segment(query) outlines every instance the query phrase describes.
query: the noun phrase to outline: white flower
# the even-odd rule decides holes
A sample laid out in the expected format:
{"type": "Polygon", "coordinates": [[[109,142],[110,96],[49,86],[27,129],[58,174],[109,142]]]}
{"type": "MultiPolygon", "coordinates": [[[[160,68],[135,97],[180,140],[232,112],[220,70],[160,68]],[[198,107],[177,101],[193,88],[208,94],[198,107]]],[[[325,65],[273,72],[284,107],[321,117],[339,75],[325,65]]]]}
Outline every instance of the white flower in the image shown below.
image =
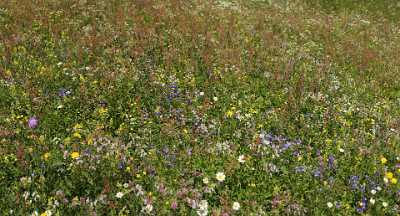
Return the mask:
{"type": "Polygon", "coordinates": [[[123,187],[126,188],[130,187],[129,186],[129,184],[128,183],[124,183],[123,187]]]}
{"type": "Polygon", "coordinates": [[[382,206],[386,208],[388,205],[388,203],[386,202],[382,202],[382,206]]]}
{"type": "Polygon", "coordinates": [[[202,211],[203,210],[198,210],[196,211],[198,216],[207,216],[208,214],[208,210],[202,211]]]}
{"type": "Polygon", "coordinates": [[[206,177],[203,178],[203,183],[206,184],[210,183],[209,182],[209,179],[206,177]]]}
{"type": "Polygon", "coordinates": [[[218,101],[218,97],[213,97],[213,99],[216,103],[218,101]]]}
{"type": "Polygon", "coordinates": [[[372,195],[376,194],[377,191],[374,189],[372,189],[371,192],[371,194],[374,194],[372,195]]]}
{"type": "Polygon", "coordinates": [[[378,186],[375,188],[379,191],[383,190],[382,189],[380,186],[378,186]]]}
{"type": "Polygon", "coordinates": [[[234,211],[238,211],[240,208],[240,203],[238,202],[234,202],[232,206],[232,208],[234,211]]]}
{"type": "Polygon", "coordinates": [[[154,207],[150,204],[147,204],[145,207],[145,211],[148,213],[152,212],[153,208],[154,207]]]}
{"type": "Polygon", "coordinates": [[[51,216],[52,214],[53,213],[49,210],[46,210],[45,212],[46,216],[51,216]]]}
{"type": "Polygon", "coordinates": [[[199,209],[203,211],[208,209],[208,204],[207,200],[201,200],[199,204],[199,209]]]}
{"type": "Polygon", "coordinates": [[[245,161],[245,156],[244,155],[240,155],[238,158],[239,163],[244,163],[245,161]]]}
{"type": "Polygon", "coordinates": [[[339,152],[344,153],[346,151],[342,148],[339,148],[339,152]]]}
{"type": "Polygon", "coordinates": [[[116,195],[117,199],[118,197],[119,199],[123,197],[125,195],[121,192],[118,192],[116,195]]]}
{"type": "Polygon", "coordinates": [[[200,92],[199,94],[200,96],[204,96],[204,92],[200,92]]]}
{"type": "Polygon", "coordinates": [[[389,181],[389,179],[385,177],[384,176],[383,181],[386,183],[390,182],[389,181]]]}
{"type": "Polygon", "coordinates": [[[332,202],[328,202],[327,204],[328,208],[332,208],[333,206],[332,202]]]}
{"type": "Polygon", "coordinates": [[[225,175],[223,172],[219,172],[216,174],[216,178],[219,182],[223,182],[224,181],[226,176],[225,175]]]}
{"type": "Polygon", "coordinates": [[[196,211],[199,216],[204,216],[208,215],[208,204],[207,200],[201,200],[198,206],[200,208],[196,211]]]}
{"type": "Polygon", "coordinates": [[[375,203],[375,199],[374,198],[370,198],[370,200],[369,200],[372,205],[376,204],[375,203]]]}

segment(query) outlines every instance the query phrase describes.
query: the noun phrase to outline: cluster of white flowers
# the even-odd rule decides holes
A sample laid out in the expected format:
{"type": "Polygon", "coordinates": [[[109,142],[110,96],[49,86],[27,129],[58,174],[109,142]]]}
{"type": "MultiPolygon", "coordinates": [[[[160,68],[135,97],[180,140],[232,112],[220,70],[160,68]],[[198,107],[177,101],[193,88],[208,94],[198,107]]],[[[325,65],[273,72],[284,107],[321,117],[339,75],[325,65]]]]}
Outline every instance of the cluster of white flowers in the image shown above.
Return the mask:
{"type": "Polygon", "coordinates": [[[207,200],[201,200],[198,206],[197,215],[201,216],[205,216],[208,215],[208,204],[207,200]]]}

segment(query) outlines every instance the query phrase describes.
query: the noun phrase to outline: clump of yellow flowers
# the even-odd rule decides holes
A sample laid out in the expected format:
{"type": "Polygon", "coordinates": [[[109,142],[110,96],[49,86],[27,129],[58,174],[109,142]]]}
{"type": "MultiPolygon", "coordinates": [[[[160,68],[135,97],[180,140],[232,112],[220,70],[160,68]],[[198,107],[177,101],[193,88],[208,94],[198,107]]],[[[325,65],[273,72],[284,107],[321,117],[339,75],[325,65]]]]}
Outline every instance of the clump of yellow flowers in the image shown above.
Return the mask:
{"type": "Polygon", "coordinates": [[[72,159],[75,159],[79,157],[80,156],[79,152],[72,152],[70,155],[72,159]]]}
{"type": "Polygon", "coordinates": [[[391,172],[386,172],[384,179],[385,183],[388,183],[389,182],[393,184],[397,184],[397,180],[398,182],[397,178],[395,178],[394,174],[391,172]]]}

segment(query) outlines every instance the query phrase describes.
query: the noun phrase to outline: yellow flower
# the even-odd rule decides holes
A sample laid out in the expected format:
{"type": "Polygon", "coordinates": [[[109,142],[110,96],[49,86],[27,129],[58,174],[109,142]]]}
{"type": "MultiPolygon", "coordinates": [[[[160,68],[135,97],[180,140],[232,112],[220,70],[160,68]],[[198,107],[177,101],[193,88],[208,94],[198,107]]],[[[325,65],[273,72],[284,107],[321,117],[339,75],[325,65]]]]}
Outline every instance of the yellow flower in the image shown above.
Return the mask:
{"type": "Polygon", "coordinates": [[[101,107],[98,111],[100,115],[102,115],[106,113],[107,113],[108,109],[107,111],[107,108],[101,107]]]}
{"type": "Polygon", "coordinates": [[[79,157],[80,156],[79,152],[72,152],[70,155],[72,159],[75,159],[79,157]]]}
{"type": "Polygon", "coordinates": [[[47,213],[46,212],[42,212],[44,213],[40,214],[40,216],[47,216],[47,213]]]}
{"type": "Polygon", "coordinates": [[[386,158],[382,156],[381,159],[380,159],[382,164],[386,164],[387,163],[387,159],[386,158]]]}
{"type": "Polygon", "coordinates": [[[73,128],[75,129],[73,130],[78,130],[83,128],[83,126],[81,124],[77,123],[73,128]]]}
{"type": "Polygon", "coordinates": [[[90,136],[87,140],[87,144],[90,145],[92,145],[94,142],[93,138],[91,137],[90,136]]]}
{"type": "Polygon", "coordinates": [[[393,173],[392,172],[388,172],[384,175],[389,179],[392,179],[393,177],[393,173]]]}
{"type": "Polygon", "coordinates": [[[82,138],[80,134],[78,133],[80,132],[75,132],[73,135],[74,138],[78,138],[78,139],[82,138]]]}
{"type": "Polygon", "coordinates": [[[48,160],[49,156],[50,158],[50,153],[48,152],[43,155],[44,160],[48,160]]]}
{"type": "Polygon", "coordinates": [[[232,112],[234,111],[230,110],[226,112],[226,116],[230,118],[231,117],[232,117],[234,113],[232,112]]]}
{"type": "Polygon", "coordinates": [[[392,184],[397,184],[397,178],[391,178],[390,180],[392,184]]]}

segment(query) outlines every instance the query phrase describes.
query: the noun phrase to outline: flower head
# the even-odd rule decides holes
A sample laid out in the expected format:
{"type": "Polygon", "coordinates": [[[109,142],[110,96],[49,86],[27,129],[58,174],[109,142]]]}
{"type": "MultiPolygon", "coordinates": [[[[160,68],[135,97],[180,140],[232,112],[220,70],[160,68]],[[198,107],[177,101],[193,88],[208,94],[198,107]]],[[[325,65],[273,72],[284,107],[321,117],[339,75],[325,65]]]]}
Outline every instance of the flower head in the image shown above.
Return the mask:
{"type": "Polygon", "coordinates": [[[35,117],[31,117],[30,119],[29,117],[28,124],[29,128],[32,128],[33,129],[37,127],[39,123],[39,120],[35,117]]]}
{"type": "Polygon", "coordinates": [[[234,211],[238,211],[240,208],[240,203],[238,202],[234,202],[232,206],[232,208],[234,211]]]}
{"type": "Polygon", "coordinates": [[[117,198],[119,199],[123,197],[125,195],[121,192],[118,192],[116,195],[117,198]]]}
{"type": "Polygon", "coordinates": [[[176,201],[173,201],[171,204],[171,209],[175,209],[173,210],[177,209],[178,205],[176,201]]]}
{"type": "Polygon", "coordinates": [[[244,155],[240,155],[238,158],[239,163],[244,163],[246,158],[245,157],[244,155]]]}
{"type": "Polygon", "coordinates": [[[386,178],[391,179],[393,178],[393,173],[392,172],[388,172],[385,174],[386,178]]]}
{"type": "Polygon", "coordinates": [[[50,158],[50,154],[51,153],[47,152],[43,155],[43,159],[46,160],[48,160],[49,156],[50,158]]]}
{"type": "Polygon", "coordinates": [[[70,155],[72,159],[75,159],[79,157],[80,156],[79,152],[72,152],[70,155]]]}
{"type": "Polygon", "coordinates": [[[216,174],[216,178],[219,182],[223,182],[224,181],[226,176],[225,175],[223,172],[219,172],[216,174]]]}

